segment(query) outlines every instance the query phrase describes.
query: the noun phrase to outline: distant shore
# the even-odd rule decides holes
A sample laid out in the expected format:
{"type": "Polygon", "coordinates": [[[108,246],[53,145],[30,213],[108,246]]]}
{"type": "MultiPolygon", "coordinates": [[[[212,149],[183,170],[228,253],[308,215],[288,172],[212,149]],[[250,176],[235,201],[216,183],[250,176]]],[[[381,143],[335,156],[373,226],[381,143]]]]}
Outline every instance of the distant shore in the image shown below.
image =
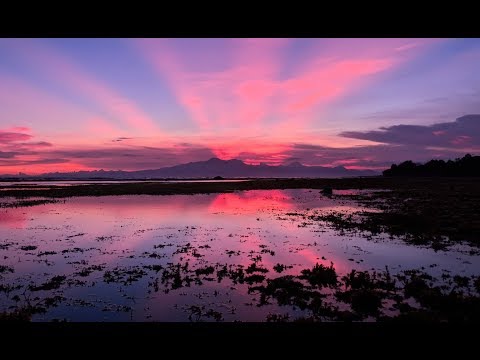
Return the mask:
{"type": "Polygon", "coordinates": [[[335,189],[391,189],[395,190],[422,189],[427,189],[438,192],[451,192],[453,188],[475,194],[480,178],[426,178],[416,177],[412,178],[404,177],[395,178],[383,177],[359,177],[357,178],[330,178],[308,179],[304,178],[282,179],[225,179],[220,181],[202,182],[160,182],[152,180],[125,182],[125,180],[116,182],[111,180],[95,183],[85,183],[85,181],[75,181],[71,186],[46,185],[25,187],[29,182],[23,182],[16,186],[7,186],[0,184],[0,197],[52,197],[95,196],[120,195],[161,195],[184,194],[218,193],[247,190],[294,189],[302,188],[309,189],[322,189],[328,187],[335,189]]]}

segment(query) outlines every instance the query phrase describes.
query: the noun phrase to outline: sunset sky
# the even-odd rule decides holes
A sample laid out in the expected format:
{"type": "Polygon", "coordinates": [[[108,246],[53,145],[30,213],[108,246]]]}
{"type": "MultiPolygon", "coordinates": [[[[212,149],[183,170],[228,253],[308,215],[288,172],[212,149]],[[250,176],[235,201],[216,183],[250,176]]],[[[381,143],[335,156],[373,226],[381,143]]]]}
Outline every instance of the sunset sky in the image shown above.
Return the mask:
{"type": "Polygon", "coordinates": [[[88,170],[130,170],[151,169],[217,157],[224,159],[236,158],[252,164],[280,165],[298,161],[305,165],[342,166],[355,169],[383,169],[404,160],[424,161],[433,158],[457,158],[467,153],[480,154],[480,39],[0,39],[0,174],[88,170]]]}

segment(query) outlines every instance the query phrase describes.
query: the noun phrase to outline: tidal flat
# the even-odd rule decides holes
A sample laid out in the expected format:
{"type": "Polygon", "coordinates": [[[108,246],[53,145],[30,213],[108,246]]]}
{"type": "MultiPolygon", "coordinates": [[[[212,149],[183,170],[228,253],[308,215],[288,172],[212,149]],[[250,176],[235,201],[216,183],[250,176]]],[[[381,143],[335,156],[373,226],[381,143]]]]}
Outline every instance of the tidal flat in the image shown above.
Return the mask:
{"type": "Polygon", "coordinates": [[[478,179],[380,178],[340,179],[270,179],[229,182],[171,183],[150,182],[75,184],[2,184],[0,190],[0,319],[34,321],[392,321],[480,321],[480,209],[478,179]]]}

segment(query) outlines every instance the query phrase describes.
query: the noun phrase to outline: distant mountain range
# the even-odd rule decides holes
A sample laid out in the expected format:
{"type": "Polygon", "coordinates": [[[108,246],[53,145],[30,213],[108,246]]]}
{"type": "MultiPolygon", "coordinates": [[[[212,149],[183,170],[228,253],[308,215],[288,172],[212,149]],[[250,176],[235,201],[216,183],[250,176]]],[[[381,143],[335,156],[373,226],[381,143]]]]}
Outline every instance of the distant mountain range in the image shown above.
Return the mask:
{"type": "Polygon", "coordinates": [[[351,170],[347,169],[342,166],[334,167],[310,166],[305,166],[298,162],[295,162],[288,165],[272,166],[264,164],[256,165],[249,165],[238,159],[227,160],[223,160],[216,158],[212,158],[206,161],[193,162],[157,169],[134,171],[106,171],[102,170],[71,172],[62,173],[58,172],[35,175],[20,174],[16,175],[0,175],[0,177],[5,178],[40,179],[60,179],[64,180],[69,179],[73,180],[80,179],[84,180],[89,179],[159,179],[174,178],[178,179],[199,178],[212,178],[218,176],[226,178],[284,178],[307,177],[313,178],[320,177],[344,177],[369,176],[380,175],[376,172],[371,170],[351,170]]]}

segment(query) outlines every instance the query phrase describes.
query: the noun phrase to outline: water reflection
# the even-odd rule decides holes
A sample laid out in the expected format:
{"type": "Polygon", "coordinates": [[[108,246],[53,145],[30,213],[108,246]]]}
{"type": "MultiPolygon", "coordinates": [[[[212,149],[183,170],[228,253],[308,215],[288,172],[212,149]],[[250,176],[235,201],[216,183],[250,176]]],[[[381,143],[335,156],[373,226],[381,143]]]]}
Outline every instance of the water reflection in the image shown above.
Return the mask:
{"type": "MultiPolygon", "coordinates": [[[[405,269],[424,267],[431,275],[440,276],[445,269],[466,276],[478,274],[480,266],[473,256],[460,252],[446,252],[410,246],[396,240],[372,241],[363,236],[341,235],[322,223],[309,220],[309,215],[324,211],[354,211],[362,209],[353,201],[341,201],[326,197],[313,190],[258,190],[223,194],[155,196],[116,196],[72,198],[62,202],[31,207],[2,209],[0,213],[2,271],[0,281],[3,290],[0,294],[0,310],[4,310],[22,300],[14,295],[26,289],[42,296],[61,296],[63,300],[43,313],[34,314],[33,320],[64,318],[75,321],[104,320],[135,320],[186,321],[199,318],[212,321],[221,313],[224,320],[263,321],[270,313],[287,312],[292,317],[302,316],[314,310],[291,305],[284,307],[274,302],[257,306],[261,299],[279,295],[267,280],[285,276],[288,295],[297,285],[297,278],[303,269],[312,268],[317,264],[328,267],[332,262],[339,278],[354,269],[360,271],[375,269],[384,270],[386,265],[394,275],[405,269]]],[[[297,291],[307,296],[312,302],[316,295],[297,291]]]]}
{"type": "Polygon", "coordinates": [[[28,217],[26,212],[14,211],[4,209],[0,209],[0,228],[25,228],[27,220],[28,217]]]}

